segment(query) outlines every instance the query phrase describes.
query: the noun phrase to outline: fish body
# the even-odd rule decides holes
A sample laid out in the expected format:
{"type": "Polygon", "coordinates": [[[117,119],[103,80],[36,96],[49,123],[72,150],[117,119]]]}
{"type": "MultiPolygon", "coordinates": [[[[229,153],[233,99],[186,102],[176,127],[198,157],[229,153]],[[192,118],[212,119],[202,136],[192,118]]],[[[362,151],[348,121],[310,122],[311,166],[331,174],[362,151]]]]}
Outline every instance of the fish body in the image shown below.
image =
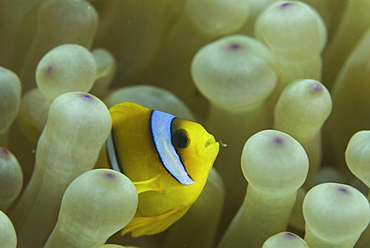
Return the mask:
{"type": "Polygon", "coordinates": [[[209,173],[219,150],[219,144],[212,135],[207,132],[200,124],[173,116],[163,112],[149,109],[135,103],[125,102],[111,107],[110,111],[112,118],[112,131],[107,141],[105,150],[106,166],[124,173],[135,185],[139,196],[139,200],[137,212],[134,218],[122,231],[122,235],[131,232],[133,237],[156,234],[165,230],[184,215],[200,194],[206,182],[209,173]]]}

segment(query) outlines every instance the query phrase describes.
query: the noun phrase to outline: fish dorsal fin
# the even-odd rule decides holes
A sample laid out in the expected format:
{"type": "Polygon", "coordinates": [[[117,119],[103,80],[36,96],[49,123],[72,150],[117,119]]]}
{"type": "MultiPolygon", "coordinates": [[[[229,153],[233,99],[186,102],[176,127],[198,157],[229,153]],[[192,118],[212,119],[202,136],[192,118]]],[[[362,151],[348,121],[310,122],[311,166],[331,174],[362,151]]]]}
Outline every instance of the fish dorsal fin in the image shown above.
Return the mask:
{"type": "Polygon", "coordinates": [[[188,174],[184,165],[180,157],[177,153],[175,148],[172,143],[172,131],[171,133],[172,122],[175,116],[159,111],[153,110],[150,120],[150,124],[153,141],[159,157],[164,167],[176,180],[182,184],[186,185],[190,185],[195,183],[192,179],[188,174]]]}
{"type": "Polygon", "coordinates": [[[127,233],[132,232],[132,237],[137,237],[145,235],[153,235],[161,232],[165,230],[178,220],[187,212],[190,207],[180,207],[176,209],[173,209],[165,213],[154,216],[144,217],[137,213],[131,222],[126,226],[122,229],[121,236],[127,233]]]}

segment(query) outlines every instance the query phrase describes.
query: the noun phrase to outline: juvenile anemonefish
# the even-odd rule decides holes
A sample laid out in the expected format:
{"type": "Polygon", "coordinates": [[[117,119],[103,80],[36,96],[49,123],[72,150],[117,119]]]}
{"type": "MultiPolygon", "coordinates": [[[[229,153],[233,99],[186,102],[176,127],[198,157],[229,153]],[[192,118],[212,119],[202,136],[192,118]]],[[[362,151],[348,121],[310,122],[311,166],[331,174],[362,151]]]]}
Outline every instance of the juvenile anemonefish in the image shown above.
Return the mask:
{"type": "Polygon", "coordinates": [[[107,167],[123,173],[132,181],[136,188],[139,196],[138,208],[135,217],[122,231],[122,235],[131,232],[133,237],[156,234],[165,230],[182,217],[199,196],[206,182],[209,173],[219,151],[219,144],[212,135],[207,132],[200,124],[176,117],[170,114],[155,110],[151,110],[135,103],[124,102],[110,108],[112,120],[112,131],[106,142],[105,157],[107,167]]]}

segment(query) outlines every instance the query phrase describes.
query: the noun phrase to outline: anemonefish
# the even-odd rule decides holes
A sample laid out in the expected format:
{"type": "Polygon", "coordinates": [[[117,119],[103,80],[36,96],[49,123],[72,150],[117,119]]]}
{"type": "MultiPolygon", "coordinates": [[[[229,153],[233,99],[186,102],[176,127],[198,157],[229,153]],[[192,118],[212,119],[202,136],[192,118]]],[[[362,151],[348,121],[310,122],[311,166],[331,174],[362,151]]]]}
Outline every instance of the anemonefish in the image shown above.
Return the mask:
{"type": "Polygon", "coordinates": [[[104,166],[123,173],[132,181],[136,188],[139,198],[138,208],[135,217],[122,231],[122,235],[130,232],[133,237],[156,234],[165,230],[182,217],[199,196],[206,182],[209,173],[219,151],[219,144],[212,135],[207,132],[200,124],[173,116],[163,112],[149,109],[135,103],[124,102],[110,108],[112,120],[112,130],[103,152],[103,158],[106,162],[104,166]]]}

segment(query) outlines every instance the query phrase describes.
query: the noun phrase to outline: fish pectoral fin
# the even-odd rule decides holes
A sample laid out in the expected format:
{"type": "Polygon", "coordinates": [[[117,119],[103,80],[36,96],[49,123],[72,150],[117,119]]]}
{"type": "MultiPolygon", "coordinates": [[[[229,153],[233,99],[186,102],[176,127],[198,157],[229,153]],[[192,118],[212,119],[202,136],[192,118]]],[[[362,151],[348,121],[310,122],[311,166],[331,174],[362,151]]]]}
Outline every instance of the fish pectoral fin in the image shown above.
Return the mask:
{"type": "Polygon", "coordinates": [[[157,182],[158,181],[160,176],[159,175],[150,179],[142,181],[138,181],[134,182],[133,183],[136,188],[138,194],[145,192],[151,191],[155,191],[163,193],[163,191],[159,186],[157,182]]]}
{"type": "Polygon", "coordinates": [[[132,237],[137,237],[145,235],[152,235],[157,234],[165,230],[178,220],[187,212],[190,207],[181,208],[173,209],[160,215],[144,217],[137,213],[131,222],[126,226],[122,230],[121,235],[124,235],[132,231],[132,237]]]}

